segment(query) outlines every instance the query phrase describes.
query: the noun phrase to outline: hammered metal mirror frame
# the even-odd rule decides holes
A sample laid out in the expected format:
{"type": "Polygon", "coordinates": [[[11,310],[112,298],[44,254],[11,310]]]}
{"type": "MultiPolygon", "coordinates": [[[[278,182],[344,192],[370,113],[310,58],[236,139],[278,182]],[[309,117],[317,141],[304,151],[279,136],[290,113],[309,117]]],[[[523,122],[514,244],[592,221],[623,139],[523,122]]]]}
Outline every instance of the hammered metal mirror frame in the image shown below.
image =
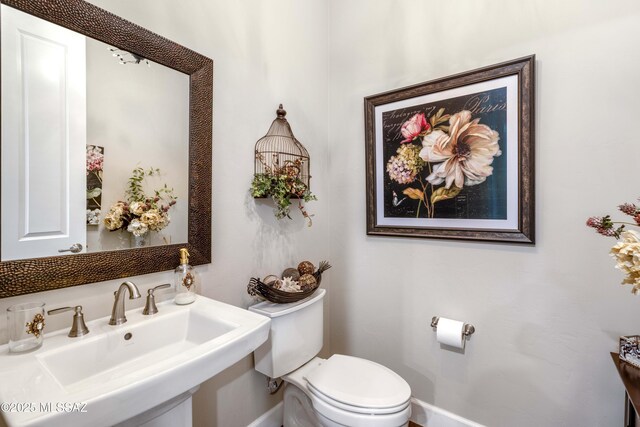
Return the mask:
{"type": "Polygon", "coordinates": [[[186,74],[190,76],[189,119],[188,244],[176,244],[144,248],[0,262],[0,298],[38,292],[173,269],[177,264],[178,248],[187,246],[190,254],[190,262],[194,265],[211,263],[211,193],[213,61],[208,58],[91,4],[81,0],[1,0],[1,3],[156,62],[186,74]]]}

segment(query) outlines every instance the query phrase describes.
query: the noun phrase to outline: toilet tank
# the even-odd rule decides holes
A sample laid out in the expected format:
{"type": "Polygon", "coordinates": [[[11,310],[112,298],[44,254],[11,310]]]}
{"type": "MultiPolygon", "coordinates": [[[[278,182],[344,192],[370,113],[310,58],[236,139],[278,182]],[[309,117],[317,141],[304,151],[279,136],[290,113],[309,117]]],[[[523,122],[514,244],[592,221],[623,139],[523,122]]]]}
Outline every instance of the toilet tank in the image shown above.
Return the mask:
{"type": "Polygon", "coordinates": [[[320,289],[311,296],[305,299],[294,303],[282,304],[263,302],[249,307],[250,311],[269,317],[271,321],[271,327],[268,340],[254,352],[255,369],[271,378],[277,378],[294,371],[317,355],[323,346],[323,299],[326,293],[325,289],[320,289]]]}

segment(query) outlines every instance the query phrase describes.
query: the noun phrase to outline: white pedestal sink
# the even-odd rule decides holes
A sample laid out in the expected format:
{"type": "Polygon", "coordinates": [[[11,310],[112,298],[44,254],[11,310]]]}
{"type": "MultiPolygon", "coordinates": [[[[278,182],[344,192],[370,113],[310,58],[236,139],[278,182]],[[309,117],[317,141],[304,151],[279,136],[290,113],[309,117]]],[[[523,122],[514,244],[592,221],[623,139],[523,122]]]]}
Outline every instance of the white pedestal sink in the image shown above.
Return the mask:
{"type": "Polygon", "coordinates": [[[270,319],[243,309],[199,296],[195,303],[185,306],[178,306],[169,301],[158,304],[159,313],[151,316],[141,315],[142,308],[126,312],[128,322],[119,326],[108,326],[108,317],[87,323],[90,333],[82,338],[68,338],[66,329],[45,335],[43,346],[34,352],[25,354],[10,354],[6,345],[0,347],[0,401],[3,406],[0,413],[9,427],[20,426],[90,426],[167,425],[178,426],[191,420],[191,395],[201,383],[248,355],[268,338],[270,319]]]}

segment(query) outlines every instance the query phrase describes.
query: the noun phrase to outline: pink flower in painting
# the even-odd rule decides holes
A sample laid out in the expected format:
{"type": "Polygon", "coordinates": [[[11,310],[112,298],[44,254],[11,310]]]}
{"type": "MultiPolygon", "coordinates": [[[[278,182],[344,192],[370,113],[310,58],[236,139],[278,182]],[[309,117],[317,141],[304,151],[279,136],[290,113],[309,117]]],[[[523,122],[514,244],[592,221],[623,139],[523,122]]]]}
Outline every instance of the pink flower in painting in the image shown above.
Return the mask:
{"type": "Polygon", "coordinates": [[[104,156],[101,148],[93,145],[88,145],[86,155],[86,164],[87,174],[90,172],[103,171],[103,166],[104,156]]]}
{"type": "Polygon", "coordinates": [[[430,129],[430,125],[426,120],[424,113],[417,113],[402,125],[401,130],[401,134],[405,139],[400,143],[410,142],[417,137],[422,133],[430,129]]]}

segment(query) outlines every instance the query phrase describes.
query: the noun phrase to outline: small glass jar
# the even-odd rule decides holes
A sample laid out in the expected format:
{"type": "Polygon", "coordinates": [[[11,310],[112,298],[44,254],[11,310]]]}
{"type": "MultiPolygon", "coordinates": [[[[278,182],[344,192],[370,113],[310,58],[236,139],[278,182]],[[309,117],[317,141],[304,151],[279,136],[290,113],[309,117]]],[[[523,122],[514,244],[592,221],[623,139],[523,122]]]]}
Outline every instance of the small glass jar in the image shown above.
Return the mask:
{"type": "Polygon", "coordinates": [[[182,248],[179,250],[180,258],[180,265],[175,269],[174,276],[176,294],[174,300],[175,304],[182,305],[189,304],[194,302],[196,298],[196,290],[197,282],[195,272],[189,262],[189,253],[187,248],[182,248]]]}
{"type": "Polygon", "coordinates": [[[36,302],[13,305],[7,309],[8,328],[9,340],[8,346],[11,353],[21,353],[37,349],[42,347],[45,323],[44,314],[45,303],[36,302]]]}
{"type": "Polygon", "coordinates": [[[181,305],[189,304],[195,301],[196,297],[196,276],[192,266],[188,264],[181,264],[176,268],[174,273],[176,294],[174,300],[176,304],[181,305]]]}

